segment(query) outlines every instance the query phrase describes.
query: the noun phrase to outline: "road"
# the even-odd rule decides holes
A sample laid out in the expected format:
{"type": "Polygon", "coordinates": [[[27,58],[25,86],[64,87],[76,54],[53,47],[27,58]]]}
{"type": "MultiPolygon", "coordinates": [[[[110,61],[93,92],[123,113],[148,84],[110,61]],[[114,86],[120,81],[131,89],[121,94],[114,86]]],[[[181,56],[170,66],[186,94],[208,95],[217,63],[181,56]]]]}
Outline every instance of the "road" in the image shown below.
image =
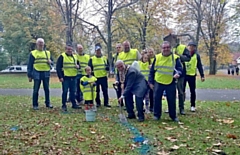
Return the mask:
{"type": "MultiPolygon", "coordinates": [[[[231,101],[240,100],[240,90],[222,89],[198,89],[196,90],[197,96],[197,100],[204,101],[231,101]]],[[[32,89],[0,89],[0,95],[12,95],[23,96],[27,96],[32,95],[32,89]]],[[[50,92],[51,96],[61,97],[61,89],[51,89],[50,92]]],[[[116,98],[116,94],[114,90],[115,89],[110,88],[109,91],[109,97],[112,98],[116,98]]],[[[44,92],[41,88],[40,92],[40,96],[44,96],[44,92]]],[[[189,98],[189,90],[187,90],[187,101],[189,98]]]]}

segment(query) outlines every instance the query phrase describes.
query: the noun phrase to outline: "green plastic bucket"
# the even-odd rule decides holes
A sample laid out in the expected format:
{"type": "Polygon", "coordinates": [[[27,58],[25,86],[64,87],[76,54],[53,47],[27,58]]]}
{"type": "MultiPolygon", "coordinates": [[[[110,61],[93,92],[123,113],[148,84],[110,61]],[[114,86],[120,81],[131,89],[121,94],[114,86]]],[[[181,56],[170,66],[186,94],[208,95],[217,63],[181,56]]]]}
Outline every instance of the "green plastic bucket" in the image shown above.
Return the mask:
{"type": "Polygon", "coordinates": [[[96,112],[92,110],[85,110],[86,120],[88,122],[97,120],[96,119],[96,112]]]}

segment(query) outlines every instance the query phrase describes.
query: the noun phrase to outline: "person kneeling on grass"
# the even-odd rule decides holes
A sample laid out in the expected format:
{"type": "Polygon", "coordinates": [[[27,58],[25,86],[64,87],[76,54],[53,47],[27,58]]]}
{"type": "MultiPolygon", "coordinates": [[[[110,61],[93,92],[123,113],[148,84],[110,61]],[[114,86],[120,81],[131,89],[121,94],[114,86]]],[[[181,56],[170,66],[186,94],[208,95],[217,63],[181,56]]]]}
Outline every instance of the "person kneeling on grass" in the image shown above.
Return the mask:
{"type": "Polygon", "coordinates": [[[85,110],[94,109],[96,110],[94,103],[94,101],[96,97],[96,84],[97,78],[93,76],[92,75],[91,67],[87,66],[86,68],[85,66],[85,71],[87,75],[83,76],[80,80],[80,88],[83,94],[83,98],[85,101],[85,110]]]}

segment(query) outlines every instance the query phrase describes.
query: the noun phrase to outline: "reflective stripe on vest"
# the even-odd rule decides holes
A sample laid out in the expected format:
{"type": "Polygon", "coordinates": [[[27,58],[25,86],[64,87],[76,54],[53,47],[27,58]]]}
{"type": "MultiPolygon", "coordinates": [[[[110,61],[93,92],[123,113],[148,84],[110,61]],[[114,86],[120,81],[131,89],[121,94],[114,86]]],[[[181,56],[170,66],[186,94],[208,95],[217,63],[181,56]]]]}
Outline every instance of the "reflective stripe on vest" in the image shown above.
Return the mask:
{"type": "Polygon", "coordinates": [[[93,87],[93,92],[92,92],[90,84],[89,84],[85,86],[84,87],[81,83],[84,82],[95,82],[97,81],[96,77],[92,76],[89,78],[87,76],[83,76],[80,80],[81,81],[80,83],[80,88],[83,94],[83,99],[86,100],[95,100],[96,96],[96,87],[97,86],[93,87]]]}
{"type": "Polygon", "coordinates": [[[92,61],[94,76],[97,78],[103,77],[107,76],[106,66],[107,60],[105,56],[103,56],[99,58],[95,56],[92,57],[92,61]]]}
{"type": "Polygon", "coordinates": [[[195,76],[196,75],[197,63],[197,54],[195,54],[190,58],[192,59],[188,62],[185,62],[186,68],[186,75],[195,76]]]}
{"type": "Polygon", "coordinates": [[[158,54],[156,57],[155,65],[154,68],[156,72],[155,73],[154,80],[159,83],[167,85],[171,83],[173,81],[173,77],[174,69],[175,66],[173,66],[175,63],[178,56],[176,55],[175,54],[173,59],[171,54],[167,57],[163,56],[162,54],[158,54]],[[175,62],[173,62],[174,60],[175,62]]]}
{"type": "Polygon", "coordinates": [[[82,68],[78,70],[78,74],[85,75],[86,75],[85,68],[87,65],[88,67],[88,62],[90,58],[90,56],[86,54],[82,55],[77,55],[77,57],[81,67],[82,68]]]}
{"type": "Polygon", "coordinates": [[[68,77],[75,76],[77,75],[76,63],[77,59],[76,55],[72,55],[70,56],[66,55],[66,53],[64,53],[62,54],[63,58],[63,68],[64,76],[70,76],[68,77]]]}
{"type": "Polygon", "coordinates": [[[145,63],[141,61],[138,61],[140,67],[140,71],[144,76],[146,80],[148,80],[149,72],[150,71],[149,68],[149,62],[145,62],[145,63]]]}
{"type": "Polygon", "coordinates": [[[123,52],[119,53],[118,60],[122,60],[125,64],[130,65],[132,65],[133,62],[138,60],[138,54],[137,49],[130,49],[130,51],[128,52],[123,52]]]}
{"type": "Polygon", "coordinates": [[[35,50],[31,52],[33,57],[35,58],[33,66],[35,70],[40,71],[50,71],[50,65],[48,63],[48,57],[50,60],[50,56],[51,56],[49,51],[46,51],[46,54],[45,51],[41,51],[35,50]]]}

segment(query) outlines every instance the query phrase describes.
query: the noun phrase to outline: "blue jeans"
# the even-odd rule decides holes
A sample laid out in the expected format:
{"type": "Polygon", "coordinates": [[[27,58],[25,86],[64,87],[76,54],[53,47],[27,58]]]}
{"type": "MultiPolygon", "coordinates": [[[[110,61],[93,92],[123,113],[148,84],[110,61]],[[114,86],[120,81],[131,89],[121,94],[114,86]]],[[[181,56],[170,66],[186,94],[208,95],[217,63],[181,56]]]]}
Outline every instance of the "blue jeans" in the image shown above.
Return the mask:
{"type": "Polygon", "coordinates": [[[42,80],[43,82],[43,86],[45,94],[45,104],[48,105],[50,104],[50,97],[49,84],[49,80],[50,78],[48,77],[46,78],[34,79],[33,93],[32,98],[32,102],[33,106],[38,106],[38,102],[39,90],[41,83],[42,80]]]}
{"type": "Polygon", "coordinates": [[[76,78],[64,78],[64,81],[62,83],[62,107],[65,108],[66,108],[67,94],[69,89],[70,95],[70,100],[72,104],[72,107],[75,107],[76,105],[75,97],[76,85],[76,78]]]}
{"type": "Polygon", "coordinates": [[[80,89],[80,79],[84,76],[82,75],[77,75],[76,81],[77,79],[76,92],[76,99],[79,103],[80,102],[83,100],[83,95],[80,89]]]}

